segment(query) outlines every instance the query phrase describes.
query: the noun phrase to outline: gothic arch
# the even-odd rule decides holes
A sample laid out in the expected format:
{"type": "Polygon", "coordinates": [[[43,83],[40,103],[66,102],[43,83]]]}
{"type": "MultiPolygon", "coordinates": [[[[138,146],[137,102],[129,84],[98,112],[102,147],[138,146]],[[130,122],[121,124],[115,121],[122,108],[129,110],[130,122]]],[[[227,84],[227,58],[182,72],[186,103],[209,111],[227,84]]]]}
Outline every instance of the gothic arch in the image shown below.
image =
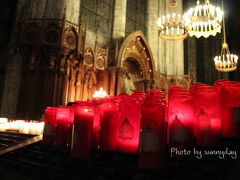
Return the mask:
{"type": "Polygon", "coordinates": [[[91,69],[89,69],[84,75],[83,91],[82,100],[86,100],[92,98],[93,93],[96,91],[97,78],[95,72],[91,69]]]}
{"type": "MultiPolygon", "coordinates": [[[[152,87],[153,80],[154,74],[155,73],[153,56],[152,54],[146,38],[142,32],[140,31],[136,31],[132,33],[123,41],[118,54],[117,65],[119,67],[125,69],[133,75],[133,82],[137,83],[140,82],[144,82],[144,86],[152,87]]],[[[147,88],[146,87],[143,89],[147,90],[147,88]]]]}

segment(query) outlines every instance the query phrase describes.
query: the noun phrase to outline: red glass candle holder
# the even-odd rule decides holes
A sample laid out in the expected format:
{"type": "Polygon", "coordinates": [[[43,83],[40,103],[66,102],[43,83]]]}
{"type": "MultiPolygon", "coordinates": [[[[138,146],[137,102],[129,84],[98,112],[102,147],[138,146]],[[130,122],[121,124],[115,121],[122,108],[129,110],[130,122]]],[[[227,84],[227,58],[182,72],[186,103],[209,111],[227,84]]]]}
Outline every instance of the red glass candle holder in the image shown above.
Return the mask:
{"type": "Polygon", "coordinates": [[[43,138],[42,142],[45,144],[52,144],[54,143],[54,139],[56,131],[56,114],[57,108],[55,107],[48,107],[45,111],[45,117],[44,121],[45,123],[44,125],[43,138]]]}
{"type": "Polygon", "coordinates": [[[77,106],[75,110],[74,124],[72,141],[71,152],[71,156],[86,160],[90,159],[93,147],[93,129],[94,113],[93,108],[88,106],[77,106]]]}

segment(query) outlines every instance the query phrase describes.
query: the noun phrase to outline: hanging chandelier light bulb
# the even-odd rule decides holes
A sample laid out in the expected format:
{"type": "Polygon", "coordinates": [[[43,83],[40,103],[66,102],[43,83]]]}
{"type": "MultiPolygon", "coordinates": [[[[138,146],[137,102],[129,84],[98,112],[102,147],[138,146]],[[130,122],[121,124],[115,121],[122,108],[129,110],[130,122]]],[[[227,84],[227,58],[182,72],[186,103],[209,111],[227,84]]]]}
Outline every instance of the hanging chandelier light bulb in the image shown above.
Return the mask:
{"type": "MultiPolygon", "coordinates": [[[[172,13],[172,14],[163,15],[163,16],[158,19],[158,29],[159,37],[160,37],[165,40],[181,40],[186,38],[187,36],[188,38],[188,31],[185,25],[183,18],[181,14],[172,13]]],[[[172,0],[168,3],[171,8],[175,8],[177,5],[176,0],[172,0]]]]}
{"type": "Polygon", "coordinates": [[[221,55],[215,57],[214,60],[215,66],[218,71],[223,72],[228,72],[235,71],[237,68],[238,60],[238,56],[230,53],[228,46],[228,44],[227,43],[223,43],[222,46],[221,55]]]}
{"type": "Polygon", "coordinates": [[[218,7],[216,7],[211,4],[210,4],[209,0],[205,0],[205,4],[203,5],[200,4],[200,0],[197,0],[197,4],[195,8],[190,8],[183,16],[183,18],[185,22],[185,24],[188,28],[188,32],[190,36],[190,37],[195,36],[199,39],[202,35],[205,38],[207,38],[212,35],[212,36],[216,36],[216,34],[221,32],[221,25],[223,17],[223,11],[218,7]]]}
{"type": "MultiPolygon", "coordinates": [[[[224,40],[223,41],[221,53],[220,55],[215,57],[214,60],[215,66],[218,71],[223,72],[228,72],[235,71],[237,68],[238,60],[238,56],[230,53],[230,51],[228,45],[226,41],[226,34],[225,21],[223,16],[223,36],[224,40]]],[[[222,9],[223,7],[223,0],[222,1],[222,9]]]]}

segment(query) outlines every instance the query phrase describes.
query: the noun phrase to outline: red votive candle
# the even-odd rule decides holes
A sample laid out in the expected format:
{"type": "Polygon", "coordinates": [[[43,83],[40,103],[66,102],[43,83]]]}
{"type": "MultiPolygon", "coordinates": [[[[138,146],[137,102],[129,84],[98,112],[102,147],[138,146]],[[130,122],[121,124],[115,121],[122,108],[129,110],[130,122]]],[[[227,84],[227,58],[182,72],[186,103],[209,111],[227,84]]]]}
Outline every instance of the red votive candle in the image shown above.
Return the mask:
{"type": "Polygon", "coordinates": [[[166,131],[165,108],[165,101],[163,100],[159,100],[154,99],[150,100],[146,100],[142,107],[141,129],[139,153],[139,166],[140,168],[149,169],[154,169],[156,170],[165,168],[166,164],[166,157],[167,155],[166,150],[167,146],[166,141],[166,131]]]}
{"type": "Polygon", "coordinates": [[[220,141],[221,133],[221,116],[220,111],[221,113],[220,99],[218,91],[215,88],[215,90],[211,88],[200,89],[194,92],[194,98],[196,121],[196,125],[195,123],[196,130],[197,144],[201,146],[214,146],[219,145],[220,141]]]}
{"type": "Polygon", "coordinates": [[[239,138],[240,136],[240,88],[239,83],[233,82],[232,83],[228,82],[228,84],[222,87],[221,91],[222,103],[222,133],[223,137],[230,138],[239,138]]]}
{"type": "Polygon", "coordinates": [[[193,100],[189,93],[184,93],[177,94],[176,92],[176,94],[169,97],[168,106],[168,139],[169,147],[175,147],[173,148],[183,149],[192,148],[193,144],[194,144],[194,122],[195,118],[194,115],[194,111],[193,100]]]}
{"type": "Polygon", "coordinates": [[[67,120],[68,125],[67,136],[67,146],[71,147],[72,139],[72,134],[73,128],[74,118],[75,110],[74,106],[69,106],[61,105],[60,107],[62,108],[69,109],[69,118],[67,120]]]}
{"type": "Polygon", "coordinates": [[[57,145],[62,146],[67,146],[68,144],[68,136],[69,124],[69,120],[71,115],[70,110],[69,108],[61,107],[59,107],[58,109],[57,107],[56,120],[57,125],[56,130],[56,135],[54,139],[54,143],[57,145]]]}
{"type": "Polygon", "coordinates": [[[117,151],[122,152],[129,153],[133,153],[137,154],[139,145],[140,126],[141,110],[141,105],[134,96],[133,94],[132,96],[128,96],[125,100],[120,102],[119,105],[119,120],[116,125],[117,129],[116,139],[117,141],[117,151]]]}
{"type": "Polygon", "coordinates": [[[77,106],[75,110],[74,124],[73,133],[72,145],[71,152],[71,156],[86,160],[90,159],[93,145],[93,128],[94,112],[92,107],[86,106],[77,106]]]}
{"type": "Polygon", "coordinates": [[[42,142],[45,144],[52,144],[54,143],[54,139],[56,131],[56,114],[57,108],[55,107],[48,107],[45,111],[45,117],[44,121],[45,123],[44,125],[43,138],[42,142]]]}
{"type": "Polygon", "coordinates": [[[117,126],[119,119],[119,107],[117,104],[111,103],[104,103],[106,104],[102,104],[100,108],[100,121],[99,140],[99,149],[109,151],[116,151],[117,149],[117,138],[116,140],[117,132],[117,126]]]}

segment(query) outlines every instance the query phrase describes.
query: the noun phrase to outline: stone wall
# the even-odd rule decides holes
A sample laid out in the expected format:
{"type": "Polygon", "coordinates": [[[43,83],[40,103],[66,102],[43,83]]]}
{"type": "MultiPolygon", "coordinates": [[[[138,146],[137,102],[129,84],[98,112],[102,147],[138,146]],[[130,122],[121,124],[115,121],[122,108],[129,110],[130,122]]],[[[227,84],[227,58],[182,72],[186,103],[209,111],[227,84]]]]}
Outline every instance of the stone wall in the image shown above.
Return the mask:
{"type": "Polygon", "coordinates": [[[147,7],[148,5],[146,0],[129,0],[127,1],[126,20],[126,35],[128,35],[135,31],[142,31],[146,37],[147,35],[147,7]]]}
{"type": "Polygon", "coordinates": [[[36,1],[33,1],[33,3],[32,8],[33,6],[32,13],[32,18],[43,18],[45,12],[45,17],[47,18],[58,19],[63,17],[64,11],[65,6],[66,8],[66,19],[76,24],[80,23],[79,22],[80,5],[81,1],[81,0],[40,0],[36,1]]]}
{"type": "Polygon", "coordinates": [[[86,29],[86,42],[89,44],[94,45],[96,44],[102,47],[106,47],[109,42],[111,41],[113,28],[114,11],[114,7],[115,3],[114,0],[100,0],[102,1],[96,0],[81,0],[81,22],[86,29]]]}
{"type": "MultiPolygon", "coordinates": [[[[4,85],[5,74],[6,70],[7,58],[7,54],[10,40],[11,36],[12,29],[15,11],[15,8],[11,8],[16,6],[16,1],[0,1],[0,53],[1,51],[0,58],[0,87],[3,87],[4,85]]],[[[3,88],[0,88],[0,107],[1,105],[1,100],[2,96],[3,88]]]]}
{"type": "MultiPolygon", "coordinates": [[[[14,20],[12,19],[13,24],[12,31],[11,33],[10,31],[10,38],[8,43],[6,43],[5,56],[2,53],[0,58],[5,57],[6,63],[4,64],[5,74],[2,92],[1,106],[0,111],[1,116],[3,116],[14,117],[16,112],[17,104],[19,93],[19,88],[21,80],[21,70],[22,66],[21,65],[22,61],[20,55],[16,52],[15,45],[17,34],[17,23],[20,16],[21,18],[24,5],[25,1],[17,1],[15,8],[13,10],[15,11],[14,16],[14,20]]],[[[11,9],[11,7],[8,8],[11,9]]]]}

